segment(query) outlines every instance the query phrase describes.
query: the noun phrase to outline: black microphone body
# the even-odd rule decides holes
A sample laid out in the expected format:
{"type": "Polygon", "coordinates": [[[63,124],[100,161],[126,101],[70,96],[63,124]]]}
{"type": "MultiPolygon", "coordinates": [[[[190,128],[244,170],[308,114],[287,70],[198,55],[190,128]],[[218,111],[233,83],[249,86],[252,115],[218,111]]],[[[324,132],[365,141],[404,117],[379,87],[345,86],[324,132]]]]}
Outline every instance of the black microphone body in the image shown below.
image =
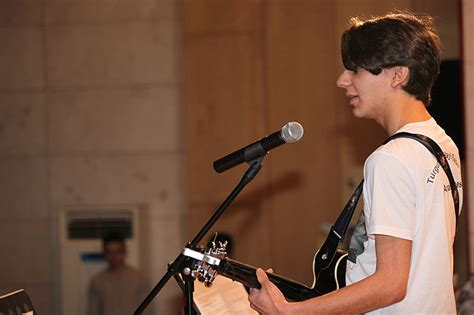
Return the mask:
{"type": "Polygon", "coordinates": [[[303,128],[299,123],[291,122],[284,126],[281,130],[273,133],[268,136],[257,141],[247,146],[229,154],[213,162],[213,166],[216,172],[220,173],[244,162],[250,162],[267,154],[270,150],[288,142],[296,142],[303,136],[303,128]]]}

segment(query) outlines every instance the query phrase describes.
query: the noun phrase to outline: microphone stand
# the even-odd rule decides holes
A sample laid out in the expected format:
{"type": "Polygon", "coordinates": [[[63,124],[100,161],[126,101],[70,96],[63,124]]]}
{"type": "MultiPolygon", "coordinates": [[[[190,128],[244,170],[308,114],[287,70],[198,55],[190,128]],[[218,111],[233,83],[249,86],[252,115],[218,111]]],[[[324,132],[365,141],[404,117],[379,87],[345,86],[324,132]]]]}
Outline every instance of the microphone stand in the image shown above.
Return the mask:
{"type": "MultiPolygon", "coordinates": [[[[174,276],[177,281],[179,277],[176,275],[179,273],[184,281],[184,292],[186,296],[185,315],[194,315],[193,299],[194,285],[194,279],[191,274],[191,266],[193,262],[193,259],[180,253],[174,261],[168,265],[168,270],[143,301],[138,307],[133,314],[136,315],[140,315],[150,303],[172,276],[174,276]]],[[[248,161],[249,167],[242,177],[238,184],[214,213],[208,221],[198,233],[191,242],[186,245],[184,249],[189,248],[195,248],[199,242],[207,233],[223,213],[234,200],[242,190],[256,175],[262,167],[262,163],[264,156],[262,156],[249,162],[248,161]]]]}

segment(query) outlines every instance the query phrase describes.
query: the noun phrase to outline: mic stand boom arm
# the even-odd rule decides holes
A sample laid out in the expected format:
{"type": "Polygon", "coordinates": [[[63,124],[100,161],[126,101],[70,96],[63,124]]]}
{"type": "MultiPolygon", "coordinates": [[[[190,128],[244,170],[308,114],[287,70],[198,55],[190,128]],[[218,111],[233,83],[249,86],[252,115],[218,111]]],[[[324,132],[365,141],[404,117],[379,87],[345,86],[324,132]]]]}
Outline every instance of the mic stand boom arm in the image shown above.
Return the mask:
{"type": "MultiPolygon", "coordinates": [[[[181,272],[186,283],[185,287],[186,301],[186,315],[193,315],[193,282],[194,280],[184,269],[192,263],[192,259],[180,253],[172,263],[168,265],[168,270],[143,301],[134,312],[134,315],[140,315],[150,303],[172,276],[181,272]]],[[[208,221],[190,243],[188,243],[184,248],[195,248],[201,240],[216,222],[223,213],[234,200],[242,190],[256,175],[262,167],[262,162],[264,155],[252,161],[248,162],[250,165],[238,184],[214,213],[208,221]]]]}

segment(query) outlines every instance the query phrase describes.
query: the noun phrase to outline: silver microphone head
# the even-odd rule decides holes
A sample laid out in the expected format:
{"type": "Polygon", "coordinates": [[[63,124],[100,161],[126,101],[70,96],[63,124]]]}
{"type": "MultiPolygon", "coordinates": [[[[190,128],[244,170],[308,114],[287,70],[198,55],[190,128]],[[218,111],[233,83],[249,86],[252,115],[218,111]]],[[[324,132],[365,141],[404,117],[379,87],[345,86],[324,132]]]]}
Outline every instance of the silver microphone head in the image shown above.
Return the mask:
{"type": "Polygon", "coordinates": [[[301,124],[297,122],[289,122],[283,126],[281,130],[281,135],[283,139],[286,143],[291,143],[299,141],[302,137],[304,132],[303,128],[301,124]]]}

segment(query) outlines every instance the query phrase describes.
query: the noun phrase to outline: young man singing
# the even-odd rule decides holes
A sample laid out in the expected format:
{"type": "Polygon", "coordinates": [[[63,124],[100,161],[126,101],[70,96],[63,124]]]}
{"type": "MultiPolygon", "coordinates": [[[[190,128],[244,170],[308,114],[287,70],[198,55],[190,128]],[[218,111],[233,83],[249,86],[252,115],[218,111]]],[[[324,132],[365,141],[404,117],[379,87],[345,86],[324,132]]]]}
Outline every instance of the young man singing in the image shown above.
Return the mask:
{"type": "MultiPolygon", "coordinates": [[[[251,307],[262,314],[331,314],[352,313],[397,314],[456,314],[452,280],[453,270],[453,245],[456,226],[456,214],[448,178],[434,156],[421,144],[413,139],[397,138],[380,147],[367,158],[364,168],[364,185],[363,189],[364,207],[362,223],[366,232],[360,252],[349,259],[346,272],[346,287],[322,296],[300,302],[288,302],[260,268],[256,273],[262,286],[261,290],[253,289],[249,297],[251,307]]],[[[342,58],[345,68],[337,81],[337,86],[344,88],[355,117],[375,120],[390,136],[396,133],[405,132],[424,135],[434,140],[442,149],[446,157],[462,199],[462,184],[458,149],[451,139],[429,114],[426,107],[430,102],[430,91],[439,72],[440,54],[440,41],[429,17],[419,17],[409,13],[392,13],[384,16],[364,20],[353,17],[350,28],[342,35],[342,58]]]]}

